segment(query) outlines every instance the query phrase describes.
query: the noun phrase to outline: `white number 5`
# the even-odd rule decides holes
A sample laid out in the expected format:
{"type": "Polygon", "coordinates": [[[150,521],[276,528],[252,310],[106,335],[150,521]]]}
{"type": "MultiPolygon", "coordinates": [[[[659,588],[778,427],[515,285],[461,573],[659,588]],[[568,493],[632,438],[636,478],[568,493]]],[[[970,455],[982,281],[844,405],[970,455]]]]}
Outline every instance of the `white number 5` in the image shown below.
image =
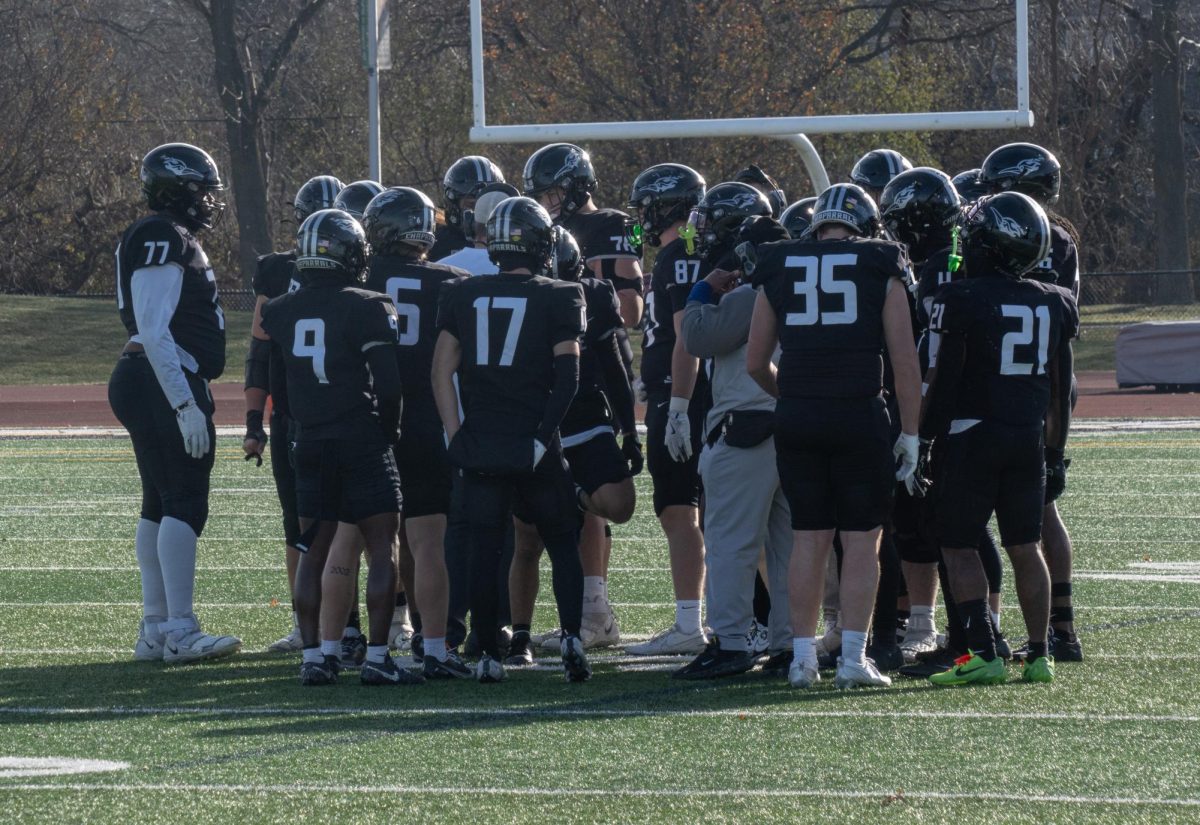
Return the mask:
{"type": "Polygon", "coordinates": [[[144,242],[147,251],[145,265],[152,265],[156,249],[162,248],[157,263],[160,265],[165,264],[169,249],[169,242],[163,241],[157,242],[144,242]]]}

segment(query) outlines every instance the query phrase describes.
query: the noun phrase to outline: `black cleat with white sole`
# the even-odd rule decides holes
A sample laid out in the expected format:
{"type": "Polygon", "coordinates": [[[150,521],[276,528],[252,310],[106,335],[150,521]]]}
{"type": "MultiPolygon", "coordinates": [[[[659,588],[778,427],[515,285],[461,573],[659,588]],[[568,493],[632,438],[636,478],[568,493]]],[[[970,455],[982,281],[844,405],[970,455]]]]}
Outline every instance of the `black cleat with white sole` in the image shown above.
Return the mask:
{"type": "Polygon", "coordinates": [[[304,686],[316,686],[331,685],[336,683],[338,674],[341,669],[337,656],[326,655],[322,662],[303,662],[300,669],[300,683],[304,686]]]}
{"type": "Polygon", "coordinates": [[[469,679],[474,677],[475,673],[473,669],[467,665],[453,652],[448,652],[445,660],[440,661],[432,656],[426,656],[423,660],[423,672],[425,680],[444,679],[469,679]]]}
{"type": "Polygon", "coordinates": [[[565,677],[568,682],[577,683],[585,682],[591,678],[592,672],[585,653],[583,643],[580,637],[576,635],[565,635],[561,644],[562,661],[565,673],[565,677]]]}
{"type": "Polygon", "coordinates": [[[423,684],[425,680],[422,675],[411,670],[399,667],[391,656],[385,656],[383,662],[374,662],[367,660],[361,665],[360,678],[362,684],[374,686],[379,685],[414,685],[423,684]]]}

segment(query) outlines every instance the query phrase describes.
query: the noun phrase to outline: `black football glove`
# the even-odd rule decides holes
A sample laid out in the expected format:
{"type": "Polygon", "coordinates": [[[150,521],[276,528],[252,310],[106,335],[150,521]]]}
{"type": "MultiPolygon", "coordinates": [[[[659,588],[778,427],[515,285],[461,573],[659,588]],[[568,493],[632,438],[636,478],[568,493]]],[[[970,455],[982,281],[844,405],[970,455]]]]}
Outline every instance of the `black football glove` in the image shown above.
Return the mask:
{"type": "Polygon", "coordinates": [[[622,452],[624,457],[629,463],[631,475],[635,476],[642,472],[644,465],[644,458],[642,445],[635,434],[625,435],[622,442],[622,452]]]}
{"type": "Polygon", "coordinates": [[[905,486],[910,496],[914,498],[925,498],[932,486],[931,473],[929,465],[932,441],[921,438],[919,445],[918,460],[916,468],[912,476],[905,481],[905,486]]]}
{"type": "Polygon", "coordinates": [[[263,463],[262,452],[266,445],[268,439],[263,427],[263,411],[249,410],[246,414],[246,433],[244,437],[244,444],[248,441],[257,441],[259,446],[257,452],[247,452],[244,457],[245,461],[256,460],[256,466],[261,467],[263,463]]]}
{"type": "Polygon", "coordinates": [[[1067,470],[1071,463],[1069,459],[1064,459],[1063,454],[1056,450],[1047,449],[1045,453],[1046,469],[1045,504],[1051,504],[1061,497],[1065,490],[1067,481],[1067,470]]]}

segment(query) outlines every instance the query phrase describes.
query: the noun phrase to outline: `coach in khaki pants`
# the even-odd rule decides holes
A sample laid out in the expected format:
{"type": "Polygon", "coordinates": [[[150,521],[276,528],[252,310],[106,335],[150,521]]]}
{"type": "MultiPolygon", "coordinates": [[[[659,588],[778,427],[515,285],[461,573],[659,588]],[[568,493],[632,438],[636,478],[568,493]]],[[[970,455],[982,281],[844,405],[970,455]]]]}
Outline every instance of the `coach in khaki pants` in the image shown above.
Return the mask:
{"type": "Polygon", "coordinates": [[[749,285],[737,286],[737,273],[717,269],[692,289],[682,318],[681,338],[690,355],[712,359],[712,407],[706,419],[704,448],[698,464],[705,490],[704,524],[709,605],[708,618],[714,637],[707,650],[675,674],[676,678],[703,679],[745,672],[754,666],[748,635],[752,623],[754,583],[760,553],[765,549],[771,601],[769,646],[772,665],[786,669],[791,636],[788,608],[787,575],[792,545],[790,512],[777,475],[773,431],[775,401],[746,372],[746,347],[757,292],[749,285]]]}

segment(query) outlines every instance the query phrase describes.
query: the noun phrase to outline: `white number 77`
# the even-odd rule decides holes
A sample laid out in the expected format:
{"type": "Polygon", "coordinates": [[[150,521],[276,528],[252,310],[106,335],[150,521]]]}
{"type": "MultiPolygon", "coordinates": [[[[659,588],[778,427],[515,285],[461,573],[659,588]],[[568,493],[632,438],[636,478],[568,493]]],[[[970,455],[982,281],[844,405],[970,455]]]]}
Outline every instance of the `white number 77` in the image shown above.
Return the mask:
{"type": "Polygon", "coordinates": [[[161,248],[158,263],[160,265],[165,264],[169,249],[169,242],[165,241],[160,241],[156,242],[145,242],[144,245],[147,250],[145,265],[152,265],[156,249],[161,248]]]}

